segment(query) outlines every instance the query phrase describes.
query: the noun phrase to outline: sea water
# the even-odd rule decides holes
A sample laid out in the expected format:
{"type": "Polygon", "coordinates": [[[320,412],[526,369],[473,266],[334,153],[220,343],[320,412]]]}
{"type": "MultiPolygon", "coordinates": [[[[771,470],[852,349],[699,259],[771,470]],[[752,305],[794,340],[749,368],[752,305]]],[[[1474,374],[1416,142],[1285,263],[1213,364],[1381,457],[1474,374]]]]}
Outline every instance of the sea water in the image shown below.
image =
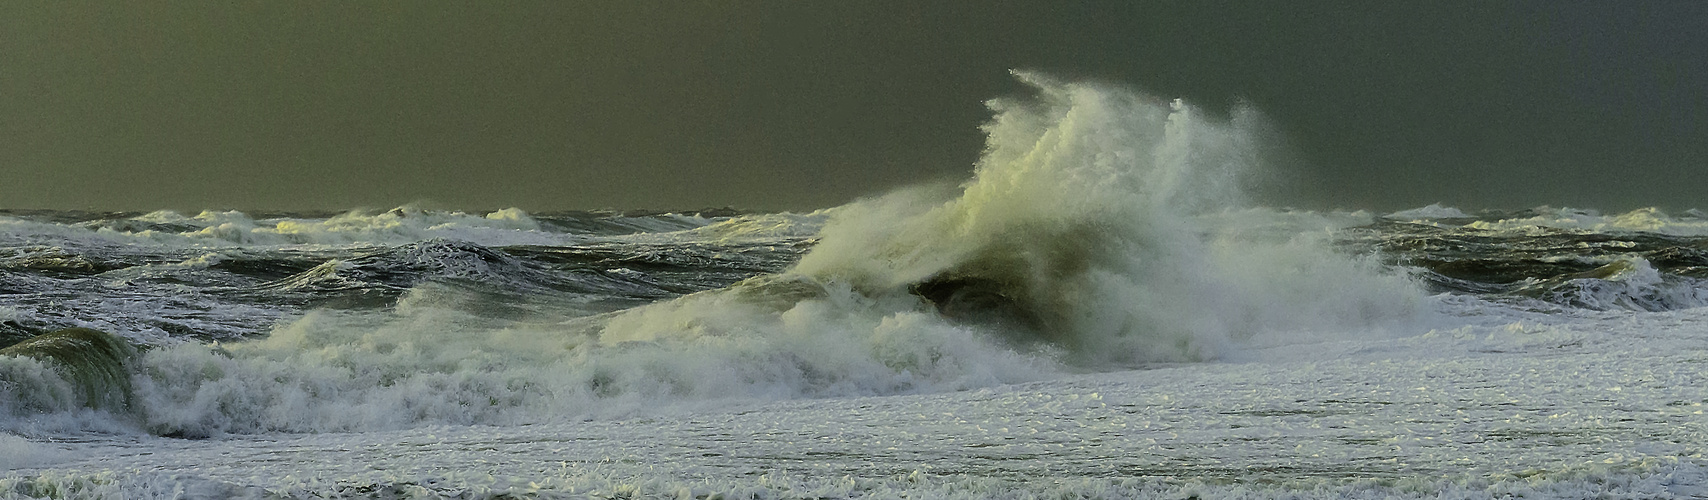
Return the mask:
{"type": "Polygon", "coordinates": [[[94,405],[72,386],[80,367],[32,356],[0,356],[0,497],[379,498],[1065,498],[1708,497],[1708,307],[1708,216],[1646,209],[1616,215],[1569,208],[1473,211],[1435,205],[1390,214],[1258,207],[1242,193],[1265,178],[1263,117],[1250,109],[1218,114],[1111,86],[1020,74],[1036,94],[992,101],[986,153],[962,185],[913,187],[812,213],[451,211],[409,207],[335,213],[6,211],[0,218],[0,341],[7,345],[70,326],[111,332],[135,344],[123,406],[94,405]]]}

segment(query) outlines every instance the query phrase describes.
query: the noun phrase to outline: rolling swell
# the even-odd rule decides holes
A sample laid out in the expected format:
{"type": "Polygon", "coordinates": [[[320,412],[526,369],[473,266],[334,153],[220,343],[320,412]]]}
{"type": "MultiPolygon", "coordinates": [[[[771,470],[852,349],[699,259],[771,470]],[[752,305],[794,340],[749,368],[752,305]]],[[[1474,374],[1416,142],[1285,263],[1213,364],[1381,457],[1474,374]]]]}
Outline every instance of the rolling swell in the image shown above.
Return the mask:
{"type": "Polygon", "coordinates": [[[1436,292],[1475,294],[1518,301],[1538,301],[1556,306],[1600,310],[1670,310],[1708,306],[1708,233],[1699,218],[1688,215],[1675,218],[1651,208],[1605,217],[1592,211],[1544,208],[1515,211],[1487,211],[1471,216],[1453,209],[1452,217],[1431,217],[1405,213],[1389,215],[1368,226],[1348,232],[1347,245],[1380,252],[1394,264],[1418,268],[1420,277],[1436,292]]]}
{"type": "Polygon", "coordinates": [[[671,236],[658,236],[655,244],[602,239],[599,233],[627,237],[700,228],[737,216],[714,211],[685,214],[557,213],[535,218],[514,208],[481,215],[401,208],[393,210],[320,213],[205,212],[189,218],[171,212],[97,213],[11,210],[0,216],[0,338],[15,341],[45,331],[74,327],[92,327],[118,332],[149,344],[181,339],[228,340],[266,335],[275,325],[314,309],[378,310],[390,307],[413,287],[430,284],[490,295],[490,303],[514,302],[544,295],[579,296],[585,311],[602,312],[690,292],[727,285],[761,271],[782,269],[803,247],[733,243],[673,249],[671,236]],[[579,252],[584,243],[607,256],[578,264],[567,263],[546,254],[579,252]],[[735,256],[727,271],[696,276],[686,265],[718,263],[735,256]],[[605,228],[585,234],[562,231],[574,225],[605,228]],[[661,270],[650,262],[679,262],[675,269],[661,270]]]}
{"type": "Polygon", "coordinates": [[[6,396],[0,396],[0,414],[18,415],[59,412],[81,407],[103,410],[122,417],[130,417],[133,397],[130,366],[138,351],[129,342],[107,333],[89,329],[73,328],[43,334],[0,349],[0,385],[9,386],[6,396]]]}
{"type": "MultiPolygon", "coordinates": [[[[589,355],[574,348],[584,340],[556,322],[719,287],[787,266],[811,241],[688,240],[661,234],[648,241],[604,240],[587,245],[491,247],[463,240],[429,239],[400,245],[180,247],[169,245],[120,246],[55,233],[51,250],[30,250],[60,257],[84,255],[121,263],[104,270],[69,272],[19,259],[2,272],[18,275],[0,313],[7,336],[19,339],[64,326],[100,325],[157,347],[126,366],[137,383],[136,414],[143,429],[156,434],[195,437],[231,432],[348,430],[405,427],[421,423],[507,423],[585,415],[600,406],[582,393],[623,400],[610,384],[597,383],[605,365],[565,371],[564,364],[589,355]],[[197,341],[226,340],[226,348],[208,348],[197,341]],[[710,271],[684,280],[697,268],[710,271]]],[[[78,423],[67,415],[79,411],[62,378],[36,361],[8,361],[29,394],[53,400],[19,403],[78,423]]]]}
{"type": "Polygon", "coordinates": [[[255,286],[251,291],[298,297],[303,307],[380,308],[392,306],[401,296],[428,281],[489,295],[580,297],[628,306],[729,284],[777,267],[778,256],[768,256],[771,261],[725,258],[726,253],[707,254],[624,245],[564,247],[517,246],[494,249],[464,241],[430,240],[405,245],[357,252],[349,257],[330,260],[297,274],[255,286]]]}

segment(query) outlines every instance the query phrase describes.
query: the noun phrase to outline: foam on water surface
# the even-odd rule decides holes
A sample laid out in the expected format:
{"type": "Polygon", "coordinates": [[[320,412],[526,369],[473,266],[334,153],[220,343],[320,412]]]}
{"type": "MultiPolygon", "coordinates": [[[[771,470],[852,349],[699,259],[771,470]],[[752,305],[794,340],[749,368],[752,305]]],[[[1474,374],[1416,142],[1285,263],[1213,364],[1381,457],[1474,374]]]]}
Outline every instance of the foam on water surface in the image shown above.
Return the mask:
{"type": "Polygon", "coordinates": [[[170,211],[158,211],[126,218],[99,218],[75,224],[55,223],[25,214],[0,216],[0,231],[7,239],[30,241],[210,248],[232,247],[329,246],[405,244],[430,239],[453,239],[491,246],[526,245],[566,245],[615,235],[685,231],[718,222],[722,219],[667,213],[629,217],[618,214],[584,214],[576,216],[533,215],[513,207],[486,213],[434,210],[406,206],[387,210],[356,210],[324,217],[255,217],[240,211],[205,211],[190,217],[170,211]]]}
{"type": "Polygon", "coordinates": [[[1473,321],[1455,328],[1399,339],[1330,341],[1303,350],[1294,345],[1241,351],[1236,361],[1164,366],[938,394],[792,400],[650,417],[512,426],[433,426],[389,432],[236,436],[203,442],[155,438],[30,441],[55,461],[14,471],[11,492],[43,487],[89,495],[108,488],[130,492],[190,490],[293,497],[387,491],[404,496],[540,495],[549,497],[754,495],[760,498],[914,496],[1023,498],[1032,495],[1234,498],[1295,497],[1501,498],[1506,496],[1687,498],[1703,493],[1705,460],[1698,444],[1708,439],[1705,313],[1699,310],[1549,320],[1489,303],[1446,302],[1438,306],[1473,321]]]}

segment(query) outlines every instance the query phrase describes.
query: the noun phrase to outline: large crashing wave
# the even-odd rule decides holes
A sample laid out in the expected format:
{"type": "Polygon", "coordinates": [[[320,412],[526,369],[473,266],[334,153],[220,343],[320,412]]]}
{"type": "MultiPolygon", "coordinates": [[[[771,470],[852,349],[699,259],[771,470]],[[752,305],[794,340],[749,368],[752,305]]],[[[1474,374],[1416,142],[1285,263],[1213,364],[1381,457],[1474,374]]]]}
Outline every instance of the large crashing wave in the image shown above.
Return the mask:
{"type": "Polygon", "coordinates": [[[1212,120],[1184,102],[1160,100],[1110,85],[1059,82],[1024,72],[1019,77],[1038,91],[1034,98],[991,101],[996,116],[985,128],[990,142],[971,179],[956,190],[919,186],[834,210],[815,247],[790,271],[617,314],[590,329],[597,345],[618,347],[626,356],[680,349],[694,360],[650,373],[618,370],[634,380],[691,379],[693,388],[716,383],[743,392],[788,395],[867,394],[944,390],[1027,379],[1062,370],[1096,369],[1147,363],[1209,360],[1253,337],[1299,341],[1301,336],[1365,335],[1419,311],[1423,294],[1409,278],[1381,272],[1373,262],[1328,252],[1326,223],[1274,232],[1284,213],[1244,208],[1241,186],[1258,166],[1260,118],[1251,110],[1235,110],[1230,120],[1212,120]],[[690,364],[747,372],[738,378],[666,376],[690,364]]]}
{"type": "Polygon", "coordinates": [[[1312,239],[1265,238],[1236,231],[1238,212],[1246,198],[1241,188],[1259,166],[1261,119],[1251,109],[1235,109],[1229,120],[1214,120],[1180,100],[1169,102],[1106,85],[1055,82],[1039,75],[1020,73],[1021,79],[1039,90],[1037,100],[992,100],[996,117],[987,127],[987,152],[957,198],[940,200],[923,191],[909,191],[861,203],[830,223],[819,246],[801,261],[795,271],[880,296],[908,289],[932,301],[945,314],[975,323],[995,317],[994,328],[1067,349],[1070,362],[1089,363],[1203,360],[1214,357],[1226,342],[1271,330],[1361,328],[1381,319],[1403,316],[1416,304],[1412,287],[1401,279],[1374,272],[1366,263],[1323,252],[1312,239]]]}
{"type": "Polygon", "coordinates": [[[1240,183],[1255,166],[1256,114],[1237,109],[1229,120],[1209,119],[1185,102],[1159,100],[1110,85],[1056,82],[1037,75],[1019,75],[1038,91],[1034,99],[993,100],[988,149],[971,179],[958,189],[914,188],[835,209],[814,248],[790,271],[607,315],[525,322],[472,313],[470,291],[428,283],[416,286],[381,317],[331,311],[311,314],[258,341],[230,344],[215,352],[192,344],[150,350],[136,364],[136,416],[151,433],[194,436],[231,432],[372,430],[431,424],[507,424],[649,413],[728,401],[949,391],[1050,377],[1063,372],[1147,363],[1209,360],[1255,338],[1297,340],[1299,335],[1367,334],[1416,310],[1422,294],[1404,277],[1382,274],[1372,263],[1326,251],[1322,231],[1247,231],[1243,219],[1275,220],[1276,212],[1242,208],[1240,183]]]}

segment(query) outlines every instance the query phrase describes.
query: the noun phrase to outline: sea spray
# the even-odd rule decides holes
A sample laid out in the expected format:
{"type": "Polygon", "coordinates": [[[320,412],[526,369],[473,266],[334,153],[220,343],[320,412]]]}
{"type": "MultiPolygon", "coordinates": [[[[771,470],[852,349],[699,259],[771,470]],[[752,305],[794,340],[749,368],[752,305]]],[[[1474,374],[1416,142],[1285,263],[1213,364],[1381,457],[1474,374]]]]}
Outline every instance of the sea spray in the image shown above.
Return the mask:
{"type": "Polygon", "coordinates": [[[1285,328],[1358,328],[1413,312],[1418,298],[1411,283],[1351,258],[1325,254],[1319,237],[1270,242],[1205,224],[1204,217],[1226,217],[1245,200],[1241,186],[1257,170],[1261,119],[1253,110],[1235,109],[1230,120],[1212,120],[1186,102],[1161,100],[1109,85],[1057,82],[1033,73],[1017,74],[1039,92],[1037,100],[994,100],[986,154],[957,197],[944,200],[923,189],[905,190],[840,211],[822,233],[823,240],[793,271],[831,282],[846,282],[864,293],[882,295],[921,291],[946,313],[978,324],[979,316],[1006,315],[1017,320],[996,322],[994,329],[1029,329],[1043,343],[1068,349],[1066,362],[1091,365],[1211,359],[1234,339],[1285,328]],[[1350,289],[1356,292],[1300,296],[1302,290],[1316,292],[1350,289]]]}

